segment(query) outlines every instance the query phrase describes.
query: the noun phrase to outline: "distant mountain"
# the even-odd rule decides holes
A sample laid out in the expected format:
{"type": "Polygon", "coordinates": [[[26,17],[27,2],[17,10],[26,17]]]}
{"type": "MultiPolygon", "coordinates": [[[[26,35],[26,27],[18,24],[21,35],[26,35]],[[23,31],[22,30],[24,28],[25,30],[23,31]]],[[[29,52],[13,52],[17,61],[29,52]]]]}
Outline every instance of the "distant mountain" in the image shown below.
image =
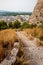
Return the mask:
{"type": "Polygon", "coordinates": [[[11,16],[22,15],[31,15],[33,13],[31,12],[16,12],[6,11],[0,10],[0,16],[11,16]]]}

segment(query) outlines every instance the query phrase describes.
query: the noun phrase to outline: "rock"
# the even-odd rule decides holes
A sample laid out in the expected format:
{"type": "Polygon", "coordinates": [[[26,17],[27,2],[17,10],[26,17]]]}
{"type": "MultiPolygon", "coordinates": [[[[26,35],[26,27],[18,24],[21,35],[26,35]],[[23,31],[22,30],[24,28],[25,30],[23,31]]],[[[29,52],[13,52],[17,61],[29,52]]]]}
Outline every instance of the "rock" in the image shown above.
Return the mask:
{"type": "Polygon", "coordinates": [[[14,47],[8,55],[0,64],[1,65],[12,65],[12,63],[15,63],[18,51],[19,51],[19,43],[17,42],[18,43],[14,43],[14,47]]]}
{"type": "Polygon", "coordinates": [[[32,14],[29,19],[30,23],[37,24],[41,23],[40,24],[43,22],[43,0],[38,0],[37,4],[36,5],[32,14]]]}

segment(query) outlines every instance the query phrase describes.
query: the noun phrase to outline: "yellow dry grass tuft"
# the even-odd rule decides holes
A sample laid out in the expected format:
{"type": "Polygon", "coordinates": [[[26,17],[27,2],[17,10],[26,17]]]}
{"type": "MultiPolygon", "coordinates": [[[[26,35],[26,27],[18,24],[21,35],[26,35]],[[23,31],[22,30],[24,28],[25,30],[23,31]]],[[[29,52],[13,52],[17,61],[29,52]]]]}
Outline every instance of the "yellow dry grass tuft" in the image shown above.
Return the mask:
{"type": "Polygon", "coordinates": [[[10,52],[13,47],[14,42],[17,41],[16,31],[13,29],[8,29],[0,31],[0,61],[4,59],[2,58],[7,56],[6,55],[10,52]],[[4,51],[4,55],[3,53],[4,51]]]}
{"type": "Polygon", "coordinates": [[[37,28],[29,29],[25,29],[23,30],[25,35],[31,40],[33,40],[36,36],[37,40],[37,46],[42,45],[43,45],[43,29],[41,28],[35,27],[37,28]]]}

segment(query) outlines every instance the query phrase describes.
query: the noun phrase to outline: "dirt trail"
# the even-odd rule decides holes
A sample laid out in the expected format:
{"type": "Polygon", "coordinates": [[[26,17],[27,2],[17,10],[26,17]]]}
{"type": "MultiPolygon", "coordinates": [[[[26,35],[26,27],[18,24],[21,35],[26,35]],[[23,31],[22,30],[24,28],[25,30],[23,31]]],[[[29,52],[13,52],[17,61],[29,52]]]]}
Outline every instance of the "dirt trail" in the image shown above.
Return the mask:
{"type": "Polygon", "coordinates": [[[35,40],[30,40],[22,33],[24,32],[17,32],[18,39],[24,44],[25,57],[25,59],[30,60],[31,60],[30,65],[43,65],[43,47],[37,47],[36,44],[36,40],[34,39],[35,40]]]}

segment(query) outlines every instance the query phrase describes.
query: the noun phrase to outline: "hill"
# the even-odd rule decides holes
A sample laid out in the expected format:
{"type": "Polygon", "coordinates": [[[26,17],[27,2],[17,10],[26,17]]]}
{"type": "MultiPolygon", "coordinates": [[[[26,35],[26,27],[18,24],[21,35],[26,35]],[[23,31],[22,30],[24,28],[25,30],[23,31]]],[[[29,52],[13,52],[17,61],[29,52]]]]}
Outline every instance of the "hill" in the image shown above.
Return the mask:
{"type": "Polygon", "coordinates": [[[15,12],[5,11],[1,11],[0,9],[0,16],[11,16],[22,15],[31,15],[33,13],[29,12],[15,12]]]}

